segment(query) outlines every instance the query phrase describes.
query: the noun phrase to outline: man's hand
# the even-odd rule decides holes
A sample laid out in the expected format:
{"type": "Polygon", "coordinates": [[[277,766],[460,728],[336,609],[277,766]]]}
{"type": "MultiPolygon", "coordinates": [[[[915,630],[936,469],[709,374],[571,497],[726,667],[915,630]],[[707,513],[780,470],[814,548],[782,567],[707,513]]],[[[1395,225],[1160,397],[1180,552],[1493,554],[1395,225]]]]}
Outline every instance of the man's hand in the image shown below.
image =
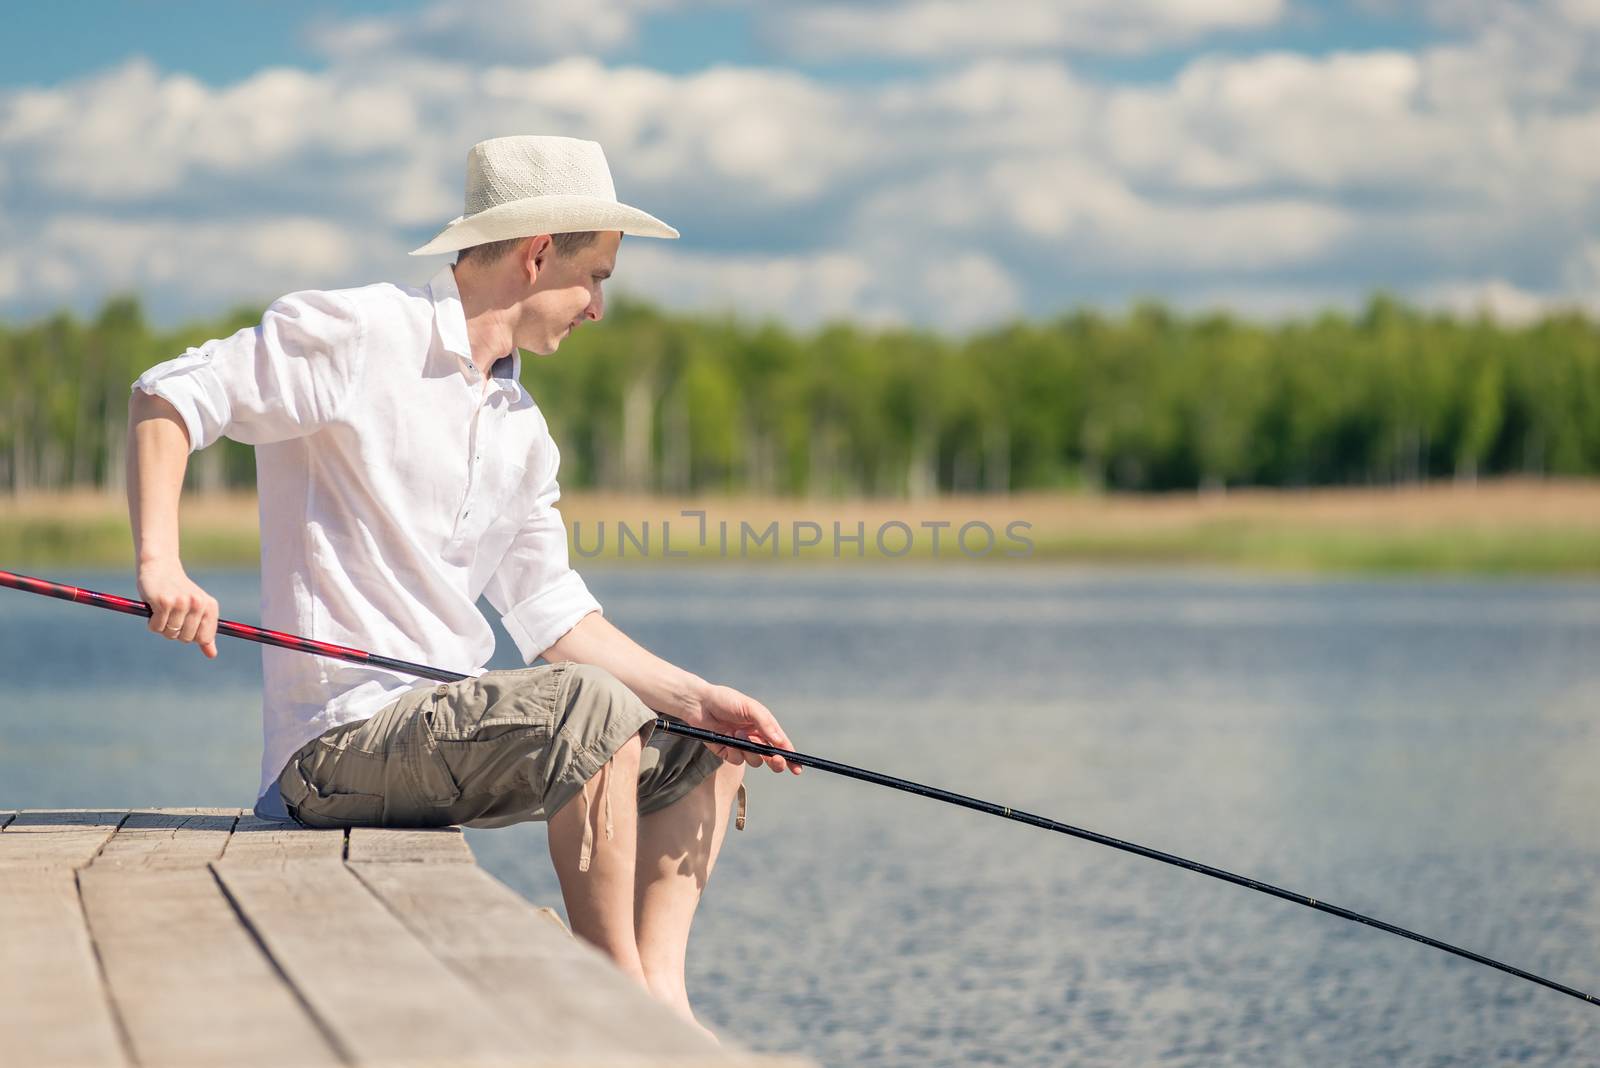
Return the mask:
{"type": "Polygon", "coordinates": [[[164,560],[144,563],[139,566],[137,580],[141,596],[153,609],[148,629],[169,639],[198,644],[205,657],[214,658],[218,655],[215,641],[219,610],[218,602],[190,579],[177,560],[164,560]]]}
{"type": "MultiPolygon", "coordinates": [[[[708,685],[701,691],[698,711],[682,717],[689,725],[783,749],[794,749],[771,712],[758,701],[728,686],[708,685]]],[[[799,775],[803,767],[776,756],[769,756],[724,746],[706,743],[713,752],[729,763],[744,763],[754,767],[764,764],[776,773],[787,769],[799,775]]]]}
{"type": "MultiPolygon", "coordinates": [[[[542,653],[551,664],[567,660],[605,667],[644,701],[649,708],[698,728],[783,749],[794,749],[770,711],[761,703],[730,687],[712,684],[655,656],[626,636],[597,611],[591,611],[542,653]]],[[[708,747],[725,762],[755,766],[764,764],[777,773],[787,769],[799,775],[803,767],[776,756],[768,756],[708,743],[708,747]]]]}

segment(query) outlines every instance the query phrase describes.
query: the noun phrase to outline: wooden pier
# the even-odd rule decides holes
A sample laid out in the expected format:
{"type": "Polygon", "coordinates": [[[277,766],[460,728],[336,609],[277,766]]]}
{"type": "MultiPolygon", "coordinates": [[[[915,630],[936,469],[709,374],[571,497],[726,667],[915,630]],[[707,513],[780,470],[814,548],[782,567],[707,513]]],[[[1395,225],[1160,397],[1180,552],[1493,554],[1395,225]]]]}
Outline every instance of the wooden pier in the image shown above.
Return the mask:
{"type": "Polygon", "coordinates": [[[468,1065],[797,1066],[810,1062],[718,1047],[616,970],[602,954],[571,936],[552,910],[538,908],[478,867],[459,829],[318,831],[260,821],[243,809],[0,811],[0,1061],[20,1066],[379,1066],[468,1065]]]}

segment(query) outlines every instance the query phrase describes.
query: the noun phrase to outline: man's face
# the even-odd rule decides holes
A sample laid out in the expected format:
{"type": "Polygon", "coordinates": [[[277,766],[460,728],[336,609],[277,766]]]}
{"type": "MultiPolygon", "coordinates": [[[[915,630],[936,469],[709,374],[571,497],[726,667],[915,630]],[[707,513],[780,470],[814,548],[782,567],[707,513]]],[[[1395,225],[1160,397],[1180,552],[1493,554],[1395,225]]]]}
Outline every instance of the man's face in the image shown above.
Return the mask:
{"type": "Polygon", "coordinates": [[[618,231],[601,232],[594,243],[567,256],[558,255],[553,247],[544,253],[528,297],[523,303],[525,311],[516,344],[522,349],[541,355],[553,354],[569,334],[586,320],[600,320],[604,312],[603,283],[613,272],[622,234],[618,231]]]}

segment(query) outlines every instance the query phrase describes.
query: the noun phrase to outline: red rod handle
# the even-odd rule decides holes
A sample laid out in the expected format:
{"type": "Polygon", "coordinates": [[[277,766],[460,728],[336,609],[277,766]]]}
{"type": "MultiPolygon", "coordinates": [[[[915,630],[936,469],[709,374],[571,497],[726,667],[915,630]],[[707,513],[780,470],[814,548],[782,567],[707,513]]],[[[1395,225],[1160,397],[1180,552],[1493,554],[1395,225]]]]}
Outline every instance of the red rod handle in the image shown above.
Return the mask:
{"type": "MultiPolygon", "coordinates": [[[[218,620],[217,630],[220,634],[282,648],[326,656],[360,664],[384,667],[442,681],[457,681],[468,676],[372,654],[359,650],[228,620],[218,620]]],[[[152,607],[145,602],[0,570],[0,585],[28,592],[147,618],[153,615],[152,607]]]]}

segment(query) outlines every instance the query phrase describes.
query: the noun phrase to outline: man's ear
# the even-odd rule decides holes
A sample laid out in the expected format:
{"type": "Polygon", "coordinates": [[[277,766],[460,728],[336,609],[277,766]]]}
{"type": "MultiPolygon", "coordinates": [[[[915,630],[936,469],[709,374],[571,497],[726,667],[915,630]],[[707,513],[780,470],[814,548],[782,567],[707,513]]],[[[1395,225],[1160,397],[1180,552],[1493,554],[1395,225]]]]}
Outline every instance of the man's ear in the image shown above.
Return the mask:
{"type": "Polygon", "coordinates": [[[533,235],[523,252],[524,264],[530,284],[536,282],[538,274],[549,261],[553,253],[553,238],[550,234],[533,235]]]}

